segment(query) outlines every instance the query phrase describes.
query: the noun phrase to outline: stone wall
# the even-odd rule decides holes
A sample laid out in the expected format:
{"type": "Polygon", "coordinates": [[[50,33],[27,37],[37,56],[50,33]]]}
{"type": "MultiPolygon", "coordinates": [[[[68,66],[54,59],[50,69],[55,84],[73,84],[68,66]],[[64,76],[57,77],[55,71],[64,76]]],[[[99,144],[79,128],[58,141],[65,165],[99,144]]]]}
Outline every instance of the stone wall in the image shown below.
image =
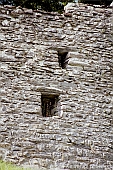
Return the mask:
{"type": "Polygon", "coordinates": [[[112,20],[113,22],[112,8],[104,8],[97,6],[91,6],[80,4],[74,4],[67,9],[64,14],[53,13],[49,13],[42,11],[33,11],[30,9],[23,9],[20,7],[0,6],[0,45],[1,85],[1,101],[0,124],[0,154],[1,158],[21,165],[36,165],[36,169],[41,168],[51,169],[86,170],[113,170],[113,49],[112,47],[113,43],[112,20]],[[41,95],[58,95],[59,99],[58,104],[58,113],[50,117],[42,117],[41,95]],[[59,63],[58,54],[67,53],[67,62],[66,67],[62,69],[59,63]]]}

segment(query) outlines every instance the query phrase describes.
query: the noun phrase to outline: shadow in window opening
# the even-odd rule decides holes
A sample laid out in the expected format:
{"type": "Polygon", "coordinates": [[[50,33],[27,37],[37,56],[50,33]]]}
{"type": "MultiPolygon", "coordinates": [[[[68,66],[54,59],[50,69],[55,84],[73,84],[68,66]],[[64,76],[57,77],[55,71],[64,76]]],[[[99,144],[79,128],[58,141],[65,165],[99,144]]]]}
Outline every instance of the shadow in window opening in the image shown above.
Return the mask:
{"type": "Polygon", "coordinates": [[[58,51],[58,58],[59,66],[63,69],[65,69],[67,64],[68,64],[68,52],[62,52],[64,51],[60,52],[62,51],[58,51]]]}
{"type": "Polygon", "coordinates": [[[46,94],[47,95],[43,94],[45,95],[42,94],[41,99],[42,114],[43,117],[50,117],[56,115],[58,112],[57,104],[59,99],[59,96],[58,95],[54,95],[46,94]]]}

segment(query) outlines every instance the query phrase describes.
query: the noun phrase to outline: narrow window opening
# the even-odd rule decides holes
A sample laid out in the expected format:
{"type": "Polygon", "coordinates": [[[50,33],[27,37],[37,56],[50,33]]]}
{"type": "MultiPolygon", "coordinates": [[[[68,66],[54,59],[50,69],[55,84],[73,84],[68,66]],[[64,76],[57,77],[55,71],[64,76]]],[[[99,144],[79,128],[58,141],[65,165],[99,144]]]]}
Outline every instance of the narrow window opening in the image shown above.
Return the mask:
{"type": "Polygon", "coordinates": [[[66,68],[66,66],[68,62],[68,56],[67,58],[68,54],[67,56],[68,52],[64,52],[58,51],[58,59],[59,65],[62,69],[66,68]]]}
{"type": "Polygon", "coordinates": [[[45,95],[42,94],[41,99],[42,114],[43,117],[50,117],[55,115],[59,112],[58,111],[57,105],[59,96],[58,95],[54,95],[46,94],[47,95],[43,94],[45,95]]]}

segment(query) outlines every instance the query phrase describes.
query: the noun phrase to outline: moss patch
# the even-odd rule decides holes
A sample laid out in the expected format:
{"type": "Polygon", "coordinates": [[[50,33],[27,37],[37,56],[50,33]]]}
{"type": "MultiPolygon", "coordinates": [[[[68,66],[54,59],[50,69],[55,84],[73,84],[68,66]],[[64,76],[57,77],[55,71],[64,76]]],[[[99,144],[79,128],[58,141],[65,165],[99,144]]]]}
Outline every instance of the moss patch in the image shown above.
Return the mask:
{"type": "MultiPolygon", "coordinates": [[[[20,167],[17,166],[10,163],[6,163],[6,162],[0,160],[0,170],[25,170],[24,168],[20,167]]],[[[26,169],[26,170],[30,170],[31,169],[26,169]]]]}

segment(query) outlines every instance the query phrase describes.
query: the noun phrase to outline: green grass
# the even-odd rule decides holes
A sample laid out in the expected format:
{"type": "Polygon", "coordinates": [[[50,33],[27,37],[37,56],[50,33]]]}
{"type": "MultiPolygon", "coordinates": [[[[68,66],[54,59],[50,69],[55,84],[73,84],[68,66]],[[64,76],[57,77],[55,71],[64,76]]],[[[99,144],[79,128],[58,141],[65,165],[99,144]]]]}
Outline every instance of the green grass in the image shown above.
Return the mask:
{"type": "Polygon", "coordinates": [[[0,170],[27,170],[29,169],[25,169],[21,167],[19,167],[10,163],[6,163],[6,162],[0,160],[0,170]]]}

